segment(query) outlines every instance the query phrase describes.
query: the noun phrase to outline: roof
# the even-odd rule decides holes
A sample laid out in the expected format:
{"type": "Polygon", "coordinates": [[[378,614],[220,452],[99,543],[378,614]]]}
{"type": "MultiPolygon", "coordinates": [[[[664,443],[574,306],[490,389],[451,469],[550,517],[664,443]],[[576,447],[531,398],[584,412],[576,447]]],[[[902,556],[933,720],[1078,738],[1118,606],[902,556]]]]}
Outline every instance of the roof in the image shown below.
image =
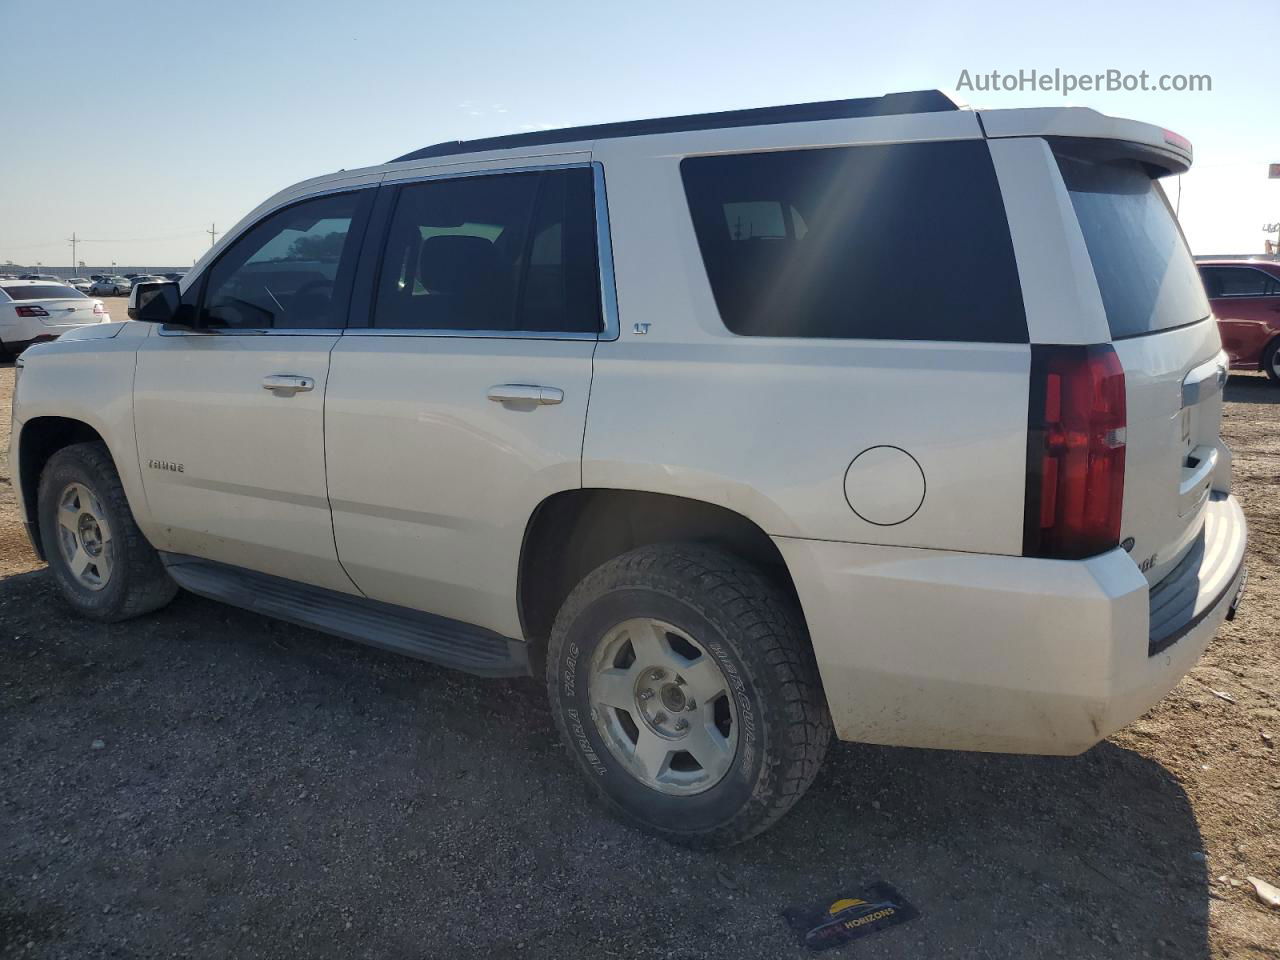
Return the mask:
{"type": "Polygon", "coordinates": [[[954,101],[938,89],[886,94],[878,97],[826,101],[570,127],[463,141],[445,141],[401,156],[390,162],[397,162],[521,147],[688,131],[815,121],[951,111],[960,109],[954,101]]]}

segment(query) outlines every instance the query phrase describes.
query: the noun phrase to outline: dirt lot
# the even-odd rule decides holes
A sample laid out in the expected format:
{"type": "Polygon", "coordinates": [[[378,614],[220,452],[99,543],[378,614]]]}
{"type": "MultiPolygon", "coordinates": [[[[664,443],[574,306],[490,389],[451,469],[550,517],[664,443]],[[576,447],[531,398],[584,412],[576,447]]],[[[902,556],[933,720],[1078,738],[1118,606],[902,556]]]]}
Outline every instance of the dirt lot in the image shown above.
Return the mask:
{"type": "MultiPolygon", "coordinates": [[[[1238,619],[1225,627],[1197,669],[1150,714],[1080,758],[1020,758],[839,745],[807,798],[768,835],[727,852],[695,855],[646,838],[614,822],[594,804],[557,740],[538,682],[479,680],[363,648],[186,595],[158,615],[110,628],[70,618],[24,541],[4,466],[0,471],[0,957],[480,957],[775,958],[804,956],[779,913],[882,877],[919,907],[921,918],[844,948],[858,957],[1280,957],[1280,913],[1260,905],[1243,878],[1250,873],[1280,884],[1280,662],[1275,643],[1280,591],[1280,391],[1256,375],[1231,378],[1225,431],[1236,453],[1236,484],[1252,526],[1250,589],[1238,619]]],[[[0,368],[0,409],[8,411],[13,371],[0,368]]]]}

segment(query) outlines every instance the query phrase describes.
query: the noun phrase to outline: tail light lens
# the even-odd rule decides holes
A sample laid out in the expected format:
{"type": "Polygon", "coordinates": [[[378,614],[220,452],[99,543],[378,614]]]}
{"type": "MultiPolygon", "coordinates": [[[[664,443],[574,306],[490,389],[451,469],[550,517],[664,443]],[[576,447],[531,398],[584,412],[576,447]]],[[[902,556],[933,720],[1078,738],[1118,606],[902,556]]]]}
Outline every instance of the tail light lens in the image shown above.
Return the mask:
{"type": "Polygon", "coordinates": [[[1084,346],[1032,346],[1032,355],[1024,539],[1024,555],[1068,559],[1089,557],[1116,547],[1119,543],[1124,484],[1126,412],[1124,371],[1111,344],[1084,346]]]}
{"type": "Polygon", "coordinates": [[[20,305],[16,307],[16,313],[18,317],[22,317],[33,318],[50,316],[43,307],[38,306],[28,306],[20,305]]]}

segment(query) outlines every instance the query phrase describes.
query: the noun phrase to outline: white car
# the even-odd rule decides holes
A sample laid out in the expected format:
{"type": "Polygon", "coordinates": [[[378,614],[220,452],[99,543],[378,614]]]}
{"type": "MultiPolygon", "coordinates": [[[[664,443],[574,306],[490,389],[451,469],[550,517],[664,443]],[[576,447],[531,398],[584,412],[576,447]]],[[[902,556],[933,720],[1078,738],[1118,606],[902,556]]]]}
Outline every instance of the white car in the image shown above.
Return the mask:
{"type": "Polygon", "coordinates": [[[542,675],[566,747],[611,809],[672,841],[733,843],[766,828],[802,796],[831,740],[1016,753],[1077,754],[1147,711],[1193,666],[1240,596],[1247,525],[1231,490],[1231,453],[1218,436],[1227,364],[1196,269],[1156,180],[1189,169],[1191,145],[1168,130],[1072,108],[967,111],[935,91],[442,143],[379,166],[310,179],[272,197],[235,226],[180,284],[139,285],[130,298],[131,323],[104,325],[28,351],[16,386],[10,464],[26,525],[69,606],[90,619],[117,621],[162,607],[179,588],[481,675],[542,675]]]}
{"type": "Polygon", "coordinates": [[[0,356],[11,356],[20,353],[33,343],[54,339],[78,327],[110,321],[110,317],[101,301],[90,299],[77,290],[64,284],[38,280],[2,280],[0,284],[0,356]]]}
{"type": "Polygon", "coordinates": [[[91,290],[94,281],[86,278],[73,277],[64,281],[67,285],[72,287],[82,293],[89,294],[91,290]]]}
{"type": "Polygon", "coordinates": [[[107,276],[93,282],[88,293],[94,296],[121,296],[126,295],[132,290],[132,281],[122,276],[107,276]]]}

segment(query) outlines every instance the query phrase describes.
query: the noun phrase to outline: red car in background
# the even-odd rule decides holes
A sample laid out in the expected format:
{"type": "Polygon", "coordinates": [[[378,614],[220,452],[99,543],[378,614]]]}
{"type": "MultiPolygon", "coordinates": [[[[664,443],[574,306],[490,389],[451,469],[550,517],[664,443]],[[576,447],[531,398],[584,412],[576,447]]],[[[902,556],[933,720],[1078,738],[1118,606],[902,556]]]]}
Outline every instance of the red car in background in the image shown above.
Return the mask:
{"type": "Polygon", "coordinates": [[[1280,262],[1240,260],[1202,261],[1198,265],[1213,313],[1218,322],[1221,338],[1233,369],[1262,370],[1276,383],[1280,383],[1280,262]]]}

